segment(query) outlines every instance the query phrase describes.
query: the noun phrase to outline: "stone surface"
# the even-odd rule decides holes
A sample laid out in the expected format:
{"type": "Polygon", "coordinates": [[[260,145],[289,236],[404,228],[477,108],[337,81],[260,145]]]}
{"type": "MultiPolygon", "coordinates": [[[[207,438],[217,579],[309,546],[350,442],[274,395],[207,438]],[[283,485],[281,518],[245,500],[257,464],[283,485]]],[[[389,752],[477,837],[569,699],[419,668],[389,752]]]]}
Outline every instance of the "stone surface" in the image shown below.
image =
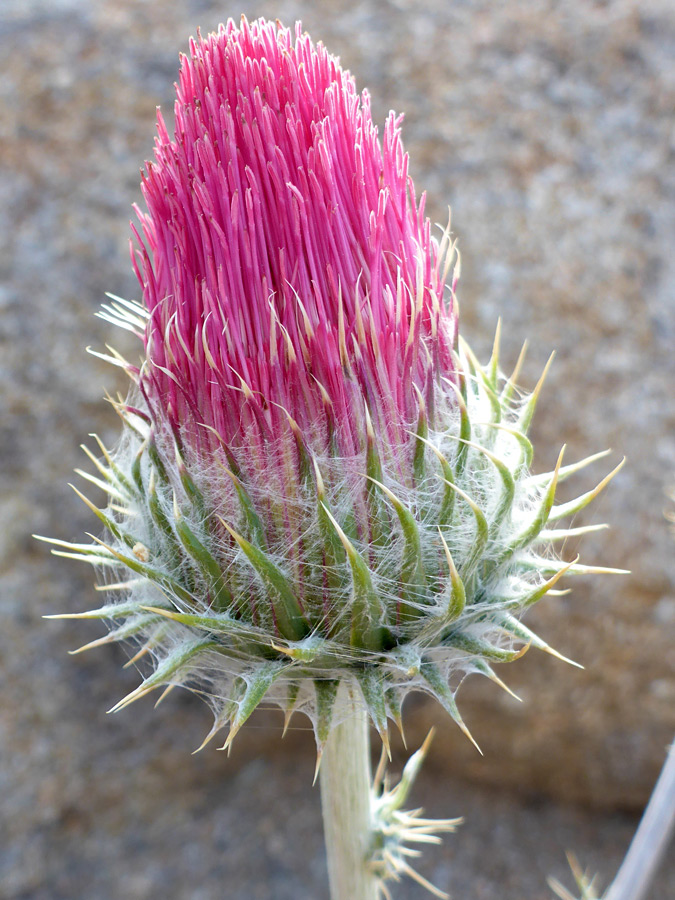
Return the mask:
{"type": "MultiPolygon", "coordinates": [[[[418,797],[437,815],[466,814],[468,826],[425,860],[424,872],[460,897],[543,899],[546,873],[564,874],[563,850],[573,849],[607,880],[617,866],[635,822],[616,810],[635,810],[645,801],[675,727],[675,552],[662,517],[663,489],[675,479],[675,256],[674,75],[675,17],[668,0],[508,4],[402,0],[263,2],[245,11],[291,22],[298,17],[370,88],[378,121],[390,107],[407,111],[404,133],[418,187],[428,188],[431,215],[442,222],[449,201],[464,257],[460,299],[464,335],[486,352],[498,315],[504,317],[505,362],[513,362],[525,336],[533,346],[523,381],[531,385],[552,348],[559,350],[536,423],[537,466],[550,467],[563,440],[572,459],[611,445],[629,464],[591,516],[615,527],[584,543],[584,560],[631,568],[631,577],[577,581],[573,593],[533,611],[530,620],[552,644],[586,665],[583,673],[534,652],[500,673],[526,700],[520,706],[489,684],[467,682],[460,695],[465,717],[486,754],[483,760],[427,703],[410,704],[409,733],[413,745],[432,721],[441,727],[418,797]],[[605,809],[592,813],[551,805],[543,796],[605,809]]],[[[230,762],[213,751],[189,756],[208,726],[208,711],[192,698],[169,698],[155,714],[148,705],[107,719],[104,712],[137,682],[115,649],[70,659],[65,651],[99,635],[95,626],[43,622],[41,615],[89,606],[92,574],[54,559],[28,536],[33,531],[76,540],[93,522],[65,485],[72,468],[85,462],[78,446],[92,430],[113,444],[118,424],[100,395],[125,385],[82,349],[110,342],[133,354],[133,344],[93,317],[105,291],[136,296],[126,250],[130,204],[138,198],[139,163],[150,154],[155,105],[169,109],[179,50],[199,24],[206,30],[241,8],[207,0],[4,0],[0,14],[3,75],[0,79],[0,391],[0,565],[2,616],[0,655],[4,692],[0,713],[1,773],[0,897],[27,900],[70,898],[286,898],[326,896],[316,792],[310,792],[311,738],[301,732],[280,746],[277,721],[248,728],[230,762]]],[[[668,900],[672,865],[652,894],[653,900],[668,900]]],[[[400,886],[397,898],[422,896],[419,888],[400,886]]]]}

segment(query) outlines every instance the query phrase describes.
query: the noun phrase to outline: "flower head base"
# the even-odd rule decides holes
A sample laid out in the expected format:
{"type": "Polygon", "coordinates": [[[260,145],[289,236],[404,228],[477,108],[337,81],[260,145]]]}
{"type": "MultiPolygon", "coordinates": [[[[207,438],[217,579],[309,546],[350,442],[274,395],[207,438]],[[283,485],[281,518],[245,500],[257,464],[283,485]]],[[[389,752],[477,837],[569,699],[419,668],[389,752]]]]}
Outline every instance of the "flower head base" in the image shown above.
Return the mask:
{"type": "Polygon", "coordinates": [[[149,212],[142,214],[134,256],[143,291],[143,306],[114,298],[103,316],[140,334],[147,356],[140,370],[120,360],[134,381],[137,400],[119,405],[126,436],[119,454],[96,462],[112,501],[106,511],[91,507],[110,533],[105,542],[65,546],[65,551],[112,574],[107,589],[123,596],[83,617],[110,618],[117,624],[104,641],[138,639],[155,668],[116,709],[163,685],[188,684],[206,695],[216,711],[210,737],[229,723],[228,744],[263,698],[311,715],[320,748],[330,732],[339,682],[347,680],[361,697],[385,742],[390,718],[400,724],[402,699],[413,688],[432,694],[464,729],[453,695],[460,674],[476,671],[500,683],[490,666],[517,658],[529,646],[551,649],[519,621],[518,614],[546,594],[564,574],[594,570],[557,561],[550,547],[576,531],[550,527],[588,504],[611,476],[576,501],[555,505],[556,485],[590,460],[530,476],[532,449],[527,434],[542,383],[526,397],[499,370],[498,343],[485,369],[457,337],[453,282],[445,287],[454,254],[447,231],[437,245],[411,184],[396,117],[389,116],[380,148],[365,94],[359,98],[352,79],[323,48],[278,26],[243,22],[196,41],[182,64],[173,140],[160,117],[155,163],[148,166],[142,187],[149,212]]]}

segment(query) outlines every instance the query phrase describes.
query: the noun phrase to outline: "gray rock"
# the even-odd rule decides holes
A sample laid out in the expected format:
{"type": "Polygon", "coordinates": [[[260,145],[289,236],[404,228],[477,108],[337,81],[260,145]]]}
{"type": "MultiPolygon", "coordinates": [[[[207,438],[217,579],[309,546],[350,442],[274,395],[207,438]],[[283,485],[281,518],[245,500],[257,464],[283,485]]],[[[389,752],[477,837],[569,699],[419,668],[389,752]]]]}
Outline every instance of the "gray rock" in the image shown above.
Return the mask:
{"type": "MultiPolygon", "coordinates": [[[[370,88],[379,121],[390,107],[407,111],[404,133],[417,185],[428,189],[431,214],[441,222],[450,201],[463,255],[462,332],[486,353],[498,315],[504,317],[505,359],[512,362],[525,336],[533,346],[523,380],[531,385],[552,348],[559,351],[535,426],[536,466],[549,468],[564,441],[571,459],[612,445],[629,463],[587,521],[610,520],[614,530],[584,542],[584,560],[632,569],[632,576],[579,581],[571,595],[543,603],[528,620],[555,646],[587,666],[583,673],[534,652],[500,673],[526,702],[520,706],[488,684],[468,682],[459,694],[466,720],[485,752],[483,760],[431,705],[410,704],[408,734],[414,746],[430,723],[442,726],[417,797],[436,815],[466,814],[470,824],[426,860],[425,873],[459,896],[542,898],[546,873],[564,877],[563,850],[571,849],[609,880],[635,824],[615,811],[644,804],[675,729],[675,553],[662,514],[664,489],[675,477],[675,334],[673,82],[674,15],[666,0],[508,4],[402,0],[366,0],[344,4],[263,0],[256,11],[291,23],[297,16],[370,88]],[[543,804],[541,796],[605,809],[594,813],[543,804]]],[[[302,732],[280,746],[277,719],[246,729],[230,761],[212,751],[189,756],[208,726],[209,713],[193,697],[171,698],[154,714],[148,705],[110,718],[103,712],[137,683],[116,649],[71,659],[65,651],[100,634],[94,626],[43,622],[42,614],[88,608],[93,590],[90,572],[53,560],[28,535],[33,531],[78,541],[91,518],[65,486],[72,468],[85,462],[77,446],[93,430],[114,444],[118,423],[100,395],[126,389],[114,373],[82,351],[109,342],[134,355],[135,345],[93,317],[106,291],[136,296],[126,249],[131,202],[138,200],[138,166],[151,152],[155,105],[170,109],[179,52],[200,23],[206,30],[240,9],[227,3],[112,0],[4,0],[0,16],[3,74],[0,84],[0,320],[2,405],[0,415],[0,566],[3,618],[0,643],[3,682],[1,898],[30,900],[69,898],[286,898],[326,896],[317,795],[309,790],[313,740],[302,732]]],[[[653,900],[667,900],[673,864],[652,893],[653,900]]],[[[419,896],[419,890],[401,885],[397,897],[419,896]]]]}

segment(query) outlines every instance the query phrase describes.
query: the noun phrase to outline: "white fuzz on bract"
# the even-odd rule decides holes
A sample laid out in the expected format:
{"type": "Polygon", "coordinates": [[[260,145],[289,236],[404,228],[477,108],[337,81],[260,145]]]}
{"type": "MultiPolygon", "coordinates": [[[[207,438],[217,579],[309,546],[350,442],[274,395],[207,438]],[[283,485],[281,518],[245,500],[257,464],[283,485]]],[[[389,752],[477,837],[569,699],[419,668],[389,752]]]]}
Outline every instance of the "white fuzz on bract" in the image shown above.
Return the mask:
{"type": "MultiPolygon", "coordinates": [[[[80,617],[110,620],[110,634],[81,649],[115,641],[133,642],[135,663],[153,666],[137,689],[113,708],[118,710],[151,691],[171,685],[186,686],[203,696],[214,710],[214,725],[203,744],[229,724],[226,747],[260,701],[280,706],[288,719],[296,711],[311,717],[320,751],[342,710],[335,708],[339,680],[355,682],[376,728],[386,744],[389,718],[401,726],[401,704],[411,690],[433,695],[468,734],[455,703],[456,688],[466,673],[479,672],[504,687],[491,665],[516,659],[530,646],[557,653],[519,621],[519,614],[551,590],[563,574],[613,571],[559,561],[553,547],[580,529],[551,529],[551,524],[587,505],[617,470],[578,500],[555,506],[555,486],[598,456],[563,468],[561,456],[553,472],[531,476],[532,447],[526,436],[541,385],[526,396],[498,372],[498,340],[491,361],[483,369],[464,344],[458,354],[459,387],[447,383],[436,388],[433,431],[422,416],[412,427],[406,458],[381,449],[366,422],[362,453],[352,458],[313,457],[290,497],[288,487],[246,476],[245,463],[218,455],[208,468],[177,446],[172,434],[155,434],[140,396],[117,406],[126,426],[119,449],[96,462],[98,476],[84,476],[107,489],[111,503],[103,512],[84,499],[106,525],[107,535],[90,545],[59,543],[57,553],[93,563],[111,602],[80,617]],[[357,510],[367,508],[368,535],[359,527],[357,510]],[[275,516],[295,526],[274,529],[275,516]]],[[[117,318],[134,325],[144,311],[127,302],[117,309],[117,318]]]]}

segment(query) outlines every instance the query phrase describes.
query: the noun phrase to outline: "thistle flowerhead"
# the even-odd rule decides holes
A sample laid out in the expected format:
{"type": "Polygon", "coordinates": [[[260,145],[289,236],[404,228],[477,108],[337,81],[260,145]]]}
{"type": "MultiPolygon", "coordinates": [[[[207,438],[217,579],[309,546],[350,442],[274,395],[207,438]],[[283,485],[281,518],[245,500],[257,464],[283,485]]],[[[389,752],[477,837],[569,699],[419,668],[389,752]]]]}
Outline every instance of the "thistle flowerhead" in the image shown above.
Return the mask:
{"type": "Polygon", "coordinates": [[[400,137],[400,119],[390,113],[380,143],[367,100],[335,59],[298,29],[245,20],[193,41],[181,64],[172,137],[159,113],[154,162],[148,163],[141,184],[146,207],[134,229],[133,258],[143,295],[141,304],[114,298],[102,315],[139,336],[145,349],[140,368],[111,356],[133,379],[131,399],[117,406],[125,426],[119,451],[93,459],[102,477],[85,476],[107,490],[111,501],[104,511],[89,504],[108,532],[90,545],[68,545],[58,552],[91,562],[104,574],[110,603],[82,617],[110,619],[114,626],[104,641],[136,640],[139,659],[153,660],[142,683],[117,709],[162,686],[181,684],[200,690],[215,710],[211,736],[229,724],[226,746],[263,698],[311,717],[320,747],[330,733],[340,681],[358,693],[385,742],[390,718],[400,724],[402,699],[413,689],[433,695],[464,729],[454,696],[460,675],[475,671],[500,683],[491,666],[515,659],[529,646],[551,649],[518,619],[566,574],[593,570],[557,560],[551,546],[578,531],[555,526],[591,501],[612,475],[577,500],[556,504],[556,485],[591,460],[556,467],[545,475],[531,476],[532,447],[527,434],[542,383],[528,396],[499,371],[498,346],[484,368],[458,337],[454,293],[459,264],[448,228],[436,242],[413,187],[400,137]]]}

